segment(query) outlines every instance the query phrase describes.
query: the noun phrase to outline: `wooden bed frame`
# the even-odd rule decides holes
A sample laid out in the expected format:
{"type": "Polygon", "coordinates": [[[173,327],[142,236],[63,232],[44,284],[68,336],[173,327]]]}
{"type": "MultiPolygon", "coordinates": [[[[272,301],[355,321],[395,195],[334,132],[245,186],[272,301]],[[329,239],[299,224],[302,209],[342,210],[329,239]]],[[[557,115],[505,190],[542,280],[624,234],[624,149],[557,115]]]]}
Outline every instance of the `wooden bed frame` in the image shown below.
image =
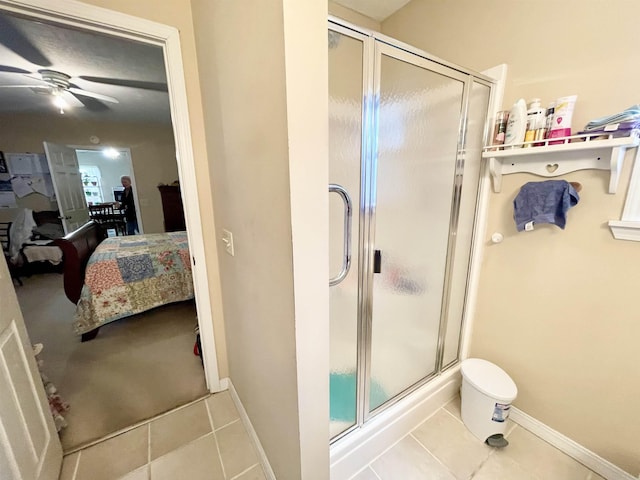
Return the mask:
{"type": "MultiPolygon", "coordinates": [[[[63,272],[64,290],[68,299],[75,304],[79,301],[84,283],[85,273],[87,263],[91,255],[98,245],[107,237],[106,233],[100,225],[93,221],[91,221],[74,231],[59,239],[54,240],[54,244],[60,247],[63,253],[63,272]]],[[[82,334],[82,341],[91,340],[97,336],[99,328],[82,334]]]]}

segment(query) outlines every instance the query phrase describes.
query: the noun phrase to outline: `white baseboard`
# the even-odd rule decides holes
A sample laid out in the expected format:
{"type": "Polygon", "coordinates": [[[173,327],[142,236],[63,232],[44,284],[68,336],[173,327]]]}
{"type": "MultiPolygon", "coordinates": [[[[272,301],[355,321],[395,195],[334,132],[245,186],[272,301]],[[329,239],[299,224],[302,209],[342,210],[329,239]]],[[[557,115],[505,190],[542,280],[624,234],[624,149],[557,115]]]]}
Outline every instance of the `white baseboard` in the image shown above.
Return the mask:
{"type": "MultiPolygon", "coordinates": [[[[331,480],[344,480],[350,478],[402,438],[459,393],[461,379],[457,367],[445,373],[442,378],[434,381],[395,406],[380,414],[362,429],[349,435],[331,446],[331,480]]],[[[512,406],[510,416],[511,420],[608,480],[639,480],[640,476],[637,478],[574,441],[520,410],[512,406]]],[[[277,480],[257,435],[230,379],[222,378],[219,385],[224,389],[228,389],[245,427],[257,452],[267,480],[277,480]]]]}
{"type": "Polygon", "coordinates": [[[227,378],[223,378],[220,382],[222,387],[223,383],[228,389],[235,405],[239,413],[242,422],[258,454],[259,460],[265,474],[266,480],[277,480],[271,467],[265,452],[246,412],[233,385],[231,379],[227,378]]]}
{"type": "Polygon", "coordinates": [[[527,414],[512,406],[510,415],[510,419],[524,428],[571,457],[603,477],[608,480],[636,480],[636,477],[633,476],[574,441],[527,414]]]}
{"type": "Polygon", "coordinates": [[[440,378],[433,381],[378,415],[359,430],[352,433],[334,443],[330,449],[331,480],[345,480],[350,478],[400,440],[421,423],[458,394],[461,382],[459,367],[454,367],[440,378]]]}

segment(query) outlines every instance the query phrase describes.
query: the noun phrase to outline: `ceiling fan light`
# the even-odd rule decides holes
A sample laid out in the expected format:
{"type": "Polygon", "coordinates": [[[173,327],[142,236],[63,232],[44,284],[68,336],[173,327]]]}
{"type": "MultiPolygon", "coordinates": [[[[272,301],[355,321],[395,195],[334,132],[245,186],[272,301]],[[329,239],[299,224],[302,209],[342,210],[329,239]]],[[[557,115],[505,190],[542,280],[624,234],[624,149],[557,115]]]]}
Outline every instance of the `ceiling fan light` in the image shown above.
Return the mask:
{"type": "Polygon", "coordinates": [[[67,102],[61,97],[57,95],[53,95],[52,101],[53,105],[60,109],[62,111],[61,112],[65,109],[69,108],[69,106],[67,102]]]}

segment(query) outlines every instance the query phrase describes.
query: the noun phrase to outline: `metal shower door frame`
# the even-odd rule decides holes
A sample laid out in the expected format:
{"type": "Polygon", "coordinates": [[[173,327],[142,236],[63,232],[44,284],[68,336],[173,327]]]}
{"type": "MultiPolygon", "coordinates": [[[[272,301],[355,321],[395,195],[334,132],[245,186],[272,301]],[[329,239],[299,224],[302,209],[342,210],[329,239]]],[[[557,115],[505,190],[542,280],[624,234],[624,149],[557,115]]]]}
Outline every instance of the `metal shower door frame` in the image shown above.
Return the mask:
{"type": "Polygon", "coordinates": [[[360,215],[358,230],[359,265],[358,292],[356,412],[355,424],[331,439],[332,443],[344,437],[428,382],[452,364],[442,366],[446,330],[451,271],[455,252],[454,245],[460,205],[462,178],[464,171],[464,151],[466,139],[466,128],[471,88],[474,81],[492,87],[493,80],[485,76],[460,67],[430,55],[425,52],[381,34],[357,27],[334,17],[330,17],[328,29],[359,40],[363,45],[363,79],[360,196],[358,208],[360,215]],[[447,257],[438,334],[435,371],[410,386],[374,410],[369,411],[370,397],[371,353],[373,309],[373,270],[375,242],[375,221],[377,158],[377,136],[379,121],[380,75],[381,61],[383,54],[456,80],[464,83],[459,126],[455,173],[452,182],[452,199],[447,257]]]}

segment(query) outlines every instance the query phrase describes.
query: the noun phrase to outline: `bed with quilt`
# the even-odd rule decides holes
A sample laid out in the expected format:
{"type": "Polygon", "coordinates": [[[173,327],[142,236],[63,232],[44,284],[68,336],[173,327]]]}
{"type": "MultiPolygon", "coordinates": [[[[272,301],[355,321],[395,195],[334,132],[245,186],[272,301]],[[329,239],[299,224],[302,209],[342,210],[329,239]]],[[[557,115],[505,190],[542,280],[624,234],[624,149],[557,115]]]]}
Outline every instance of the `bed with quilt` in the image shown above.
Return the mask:
{"type": "Polygon", "coordinates": [[[164,233],[109,237],[99,242],[88,258],[84,272],[84,282],[80,291],[74,320],[74,328],[77,334],[83,334],[83,340],[88,340],[96,336],[98,327],[119,319],[147,311],[166,304],[194,299],[194,289],[186,231],[164,233]]]}

